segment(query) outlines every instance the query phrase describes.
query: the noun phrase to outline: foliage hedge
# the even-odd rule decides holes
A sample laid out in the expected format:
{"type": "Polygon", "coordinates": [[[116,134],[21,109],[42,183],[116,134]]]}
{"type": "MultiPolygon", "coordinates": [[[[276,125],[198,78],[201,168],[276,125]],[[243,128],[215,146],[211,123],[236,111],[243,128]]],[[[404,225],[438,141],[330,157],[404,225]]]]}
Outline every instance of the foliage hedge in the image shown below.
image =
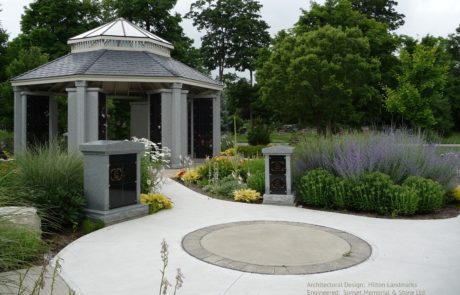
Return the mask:
{"type": "Polygon", "coordinates": [[[404,181],[403,186],[409,187],[415,190],[419,198],[419,202],[417,212],[420,213],[427,213],[438,210],[443,206],[445,199],[446,193],[443,187],[438,183],[432,180],[423,178],[418,176],[411,176],[404,181]]]}
{"type": "Polygon", "coordinates": [[[416,213],[429,213],[440,209],[443,203],[445,192],[442,186],[435,181],[416,176],[409,177],[402,185],[397,185],[391,180],[390,176],[379,172],[372,172],[363,174],[361,178],[355,179],[337,177],[330,172],[323,169],[314,169],[305,174],[298,183],[297,190],[304,203],[316,207],[346,209],[355,211],[368,212],[394,216],[403,215],[412,215],[416,213]]]}

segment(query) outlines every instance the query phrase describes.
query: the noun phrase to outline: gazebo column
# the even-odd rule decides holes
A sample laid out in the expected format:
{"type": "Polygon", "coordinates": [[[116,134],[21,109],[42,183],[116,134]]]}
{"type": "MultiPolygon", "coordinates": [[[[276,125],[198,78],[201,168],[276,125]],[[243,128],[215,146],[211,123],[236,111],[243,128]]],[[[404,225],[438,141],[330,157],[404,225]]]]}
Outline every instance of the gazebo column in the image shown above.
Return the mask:
{"type": "Polygon", "coordinates": [[[75,88],[70,88],[66,89],[68,93],[68,151],[79,151],[79,144],[85,142],[85,109],[87,82],[85,81],[75,81],[75,88]]]}
{"type": "Polygon", "coordinates": [[[27,130],[26,119],[27,113],[26,115],[27,105],[27,96],[21,93],[21,87],[13,87],[14,95],[14,153],[17,154],[25,150],[26,148],[26,140],[27,130]]]}
{"type": "Polygon", "coordinates": [[[75,81],[75,88],[70,88],[66,89],[68,93],[68,151],[78,151],[81,143],[89,142],[99,140],[105,140],[107,134],[106,127],[107,129],[106,118],[107,114],[106,109],[106,97],[102,90],[98,88],[88,88],[86,81],[75,81]]]}
{"type": "Polygon", "coordinates": [[[213,110],[213,155],[215,156],[219,156],[221,152],[221,92],[219,91],[213,98],[213,106],[212,104],[213,110]]]}
{"type": "Polygon", "coordinates": [[[171,153],[171,166],[174,168],[180,167],[181,163],[180,158],[187,155],[187,109],[186,92],[183,96],[182,83],[172,83],[171,102],[171,146],[170,145],[171,153]]]}

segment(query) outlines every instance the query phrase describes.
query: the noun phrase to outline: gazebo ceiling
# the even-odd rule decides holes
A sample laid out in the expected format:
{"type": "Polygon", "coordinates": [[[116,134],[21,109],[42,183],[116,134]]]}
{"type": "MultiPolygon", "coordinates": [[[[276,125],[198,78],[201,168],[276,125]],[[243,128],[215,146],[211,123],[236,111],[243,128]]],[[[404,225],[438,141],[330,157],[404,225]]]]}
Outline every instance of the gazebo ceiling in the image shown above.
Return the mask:
{"type": "Polygon", "coordinates": [[[216,90],[222,90],[222,84],[194,69],[170,57],[169,53],[173,46],[167,41],[121,18],[114,21],[69,39],[68,43],[72,46],[71,53],[59,58],[16,77],[11,80],[13,86],[25,86],[47,84],[56,84],[63,85],[80,80],[91,82],[134,83],[181,83],[187,85],[216,90]]]}

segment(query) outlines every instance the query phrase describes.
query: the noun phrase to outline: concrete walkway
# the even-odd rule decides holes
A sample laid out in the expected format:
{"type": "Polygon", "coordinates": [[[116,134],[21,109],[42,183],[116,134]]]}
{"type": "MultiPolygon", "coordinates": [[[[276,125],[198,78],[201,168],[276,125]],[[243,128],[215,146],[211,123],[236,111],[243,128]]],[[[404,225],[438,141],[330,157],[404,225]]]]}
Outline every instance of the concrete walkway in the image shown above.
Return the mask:
{"type": "Polygon", "coordinates": [[[460,294],[460,217],[443,220],[395,220],[372,218],[287,207],[237,203],[211,199],[195,192],[169,179],[162,191],[175,202],[175,207],[146,217],[114,225],[82,237],[65,248],[58,256],[64,259],[61,275],[77,294],[92,295],[143,295],[158,293],[161,273],[160,244],[164,238],[169,245],[169,267],[167,273],[168,280],[173,283],[176,269],[180,267],[185,276],[184,286],[177,294],[210,295],[226,295],[315,294],[392,294],[401,291],[414,292],[405,294],[433,294],[453,295],[460,294]],[[181,240],[187,234],[198,229],[216,224],[252,220],[270,220],[300,222],[330,227],[348,232],[368,242],[372,247],[372,255],[367,261],[347,269],[312,275],[267,275],[247,273],[223,268],[203,262],[187,254],[181,247],[181,240]],[[383,293],[364,293],[368,290],[383,293]]]}

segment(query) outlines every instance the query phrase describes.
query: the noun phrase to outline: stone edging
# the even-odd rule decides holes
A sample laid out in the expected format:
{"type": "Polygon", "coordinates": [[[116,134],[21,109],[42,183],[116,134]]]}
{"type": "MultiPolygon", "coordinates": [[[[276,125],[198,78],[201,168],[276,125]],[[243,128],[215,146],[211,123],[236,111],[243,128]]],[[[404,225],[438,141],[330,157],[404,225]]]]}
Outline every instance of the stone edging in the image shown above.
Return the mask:
{"type": "Polygon", "coordinates": [[[279,221],[244,221],[242,222],[235,222],[215,225],[199,229],[188,234],[182,239],[182,246],[185,251],[192,256],[202,261],[222,267],[245,272],[262,274],[279,275],[301,275],[328,272],[348,268],[361,263],[368,259],[372,252],[371,246],[363,240],[349,233],[335,229],[327,227],[297,222],[279,221]],[[336,260],[325,263],[314,264],[298,266],[275,266],[259,265],[228,259],[208,251],[201,244],[201,240],[208,234],[214,231],[222,229],[241,225],[264,224],[268,223],[289,225],[307,227],[312,228],[326,232],[336,236],[344,240],[349,244],[351,249],[350,256],[344,256],[336,260]]]}

